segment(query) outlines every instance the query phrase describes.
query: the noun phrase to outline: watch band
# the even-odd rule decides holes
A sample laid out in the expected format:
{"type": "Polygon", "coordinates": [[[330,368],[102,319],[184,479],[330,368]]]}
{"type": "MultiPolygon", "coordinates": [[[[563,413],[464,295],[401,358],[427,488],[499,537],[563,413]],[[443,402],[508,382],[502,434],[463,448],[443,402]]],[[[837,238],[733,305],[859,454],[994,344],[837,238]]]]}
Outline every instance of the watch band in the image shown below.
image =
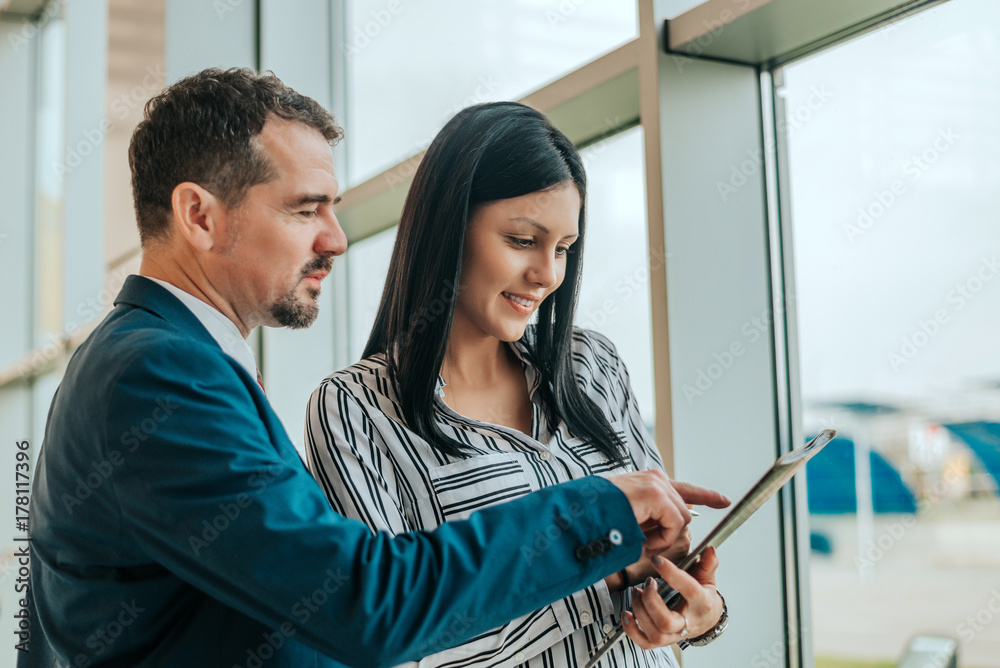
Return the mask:
{"type": "Polygon", "coordinates": [[[724,598],[718,590],[717,591],[723,604],[722,612],[718,623],[711,629],[697,638],[687,639],[678,642],[678,647],[683,650],[693,646],[698,647],[704,646],[710,644],[720,636],[728,626],[728,615],[727,606],[724,598]]]}

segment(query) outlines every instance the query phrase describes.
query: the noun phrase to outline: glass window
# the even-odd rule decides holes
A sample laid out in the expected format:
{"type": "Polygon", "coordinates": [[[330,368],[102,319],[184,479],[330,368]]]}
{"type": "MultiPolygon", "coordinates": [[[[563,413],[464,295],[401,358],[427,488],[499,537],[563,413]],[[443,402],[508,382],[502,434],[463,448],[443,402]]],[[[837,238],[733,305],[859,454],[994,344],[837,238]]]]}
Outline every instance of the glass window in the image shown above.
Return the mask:
{"type": "Polygon", "coordinates": [[[652,431],[655,417],[649,282],[651,267],[662,269],[664,260],[663,249],[648,249],[642,128],[637,127],[585,149],[582,153],[588,176],[588,217],[582,286],[577,311],[576,325],[601,332],[615,344],[627,367],[642,415],[648,429],[652,431]]]}
{"type": "Polygon", "coordinates": [[[67,151],[65,134],[66,116],[66,22],[58,17],[41,24],[40,69],[36,137],[37,146],[36,175],[35,278],[36,334],[34,345],[39,346],[63,342],[63,267],[64,263],[63,238],[64,176],[75,164],[67,151]]]}
{"type": "Polygon", "coordinates": [[[349,324],[348,328],[350,363],[360,359],[372,329],[384,287],[396,234],[396,226],[364,240],[351,244],[347,252],[347,263],[349,302],[349,324]]]}
{"type": "Polygon", "coordinates": [[[349,133],[347,182],[354,185],[422,151],[447,120],[464,107],[488,101],[518,98],[637,37],[636,3],[617,0],[590,0],[585,3],[554,0],[489,0],[485,2],[438,0],[431,12],[421,5],[394,0],[352,0],[347,3],[344,51],[347,61],[348,92],[345,125],[349,133]]]}
{"type": "Polygon", "coordinates": [[[814,647],[818,666],[840,666],[839,659],[895,661],[912,636],[926,632],[958,640],[962,666],[1000,666],[1000,501],[996,495],[1000,471],[1000,359],[997,342],[1000,320],[1000,236],[993,193],[1000,192],[1000,114],[1000,6],[986,0],[956,0],[785,68],[783,95],[789,121],[787,126],[801,378],[806,432],[834,425],[842,435],[807,467],[813,553],[811,565],[814,647]]]}

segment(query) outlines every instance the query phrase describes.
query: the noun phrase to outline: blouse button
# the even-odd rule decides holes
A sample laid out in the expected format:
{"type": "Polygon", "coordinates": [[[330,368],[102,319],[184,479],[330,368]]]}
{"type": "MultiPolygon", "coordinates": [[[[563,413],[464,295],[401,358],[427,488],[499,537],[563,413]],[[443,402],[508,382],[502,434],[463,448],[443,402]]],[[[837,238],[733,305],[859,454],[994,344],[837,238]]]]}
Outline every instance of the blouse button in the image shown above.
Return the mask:
{"type": "Polygon", "coordinates": [[[543,461],[549,461],[551,458],[551,453],[548,451],[544,451],[540,453],[539,458],[543,461]]]}

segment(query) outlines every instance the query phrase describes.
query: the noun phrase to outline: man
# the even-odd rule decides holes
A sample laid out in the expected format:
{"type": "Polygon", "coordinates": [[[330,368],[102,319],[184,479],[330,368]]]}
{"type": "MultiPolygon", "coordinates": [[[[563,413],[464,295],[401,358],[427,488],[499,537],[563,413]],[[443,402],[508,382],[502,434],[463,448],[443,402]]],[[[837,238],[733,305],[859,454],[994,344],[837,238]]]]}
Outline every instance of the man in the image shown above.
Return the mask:
{"type": "MultiPolygon", "coordinates": [[[[134,198],[143,251],[140,275],[129,277],[108,316],[71,359],[51,409],[38,462],[32,505],[30,653],[19,654],[19,666],[378,666],[395,664],[447,647],[589,585],[639,559],[641,546],[657,551],[669,545],[690,519],[684,501],[723,506],[728,500],[710,491],[684,487],[684,499],[662,475],[644,473],[559,486],[436,530],[393,537],[371,534],[364,525],[336,515],[305,468],[265,397],[245,338],[256,325],[306,327],[316,318],[320,284],[347,243],[333,210],[339,194],[330,148],[343,134],[326,111],[269,75],[212,69],[180,81],[150,102],[129,146],[134,198]],[[538,532],[550,542],[542,553],[534,549],[538,532]]],[[[666,570],[683,587],[687,574],[666,570]]]]}

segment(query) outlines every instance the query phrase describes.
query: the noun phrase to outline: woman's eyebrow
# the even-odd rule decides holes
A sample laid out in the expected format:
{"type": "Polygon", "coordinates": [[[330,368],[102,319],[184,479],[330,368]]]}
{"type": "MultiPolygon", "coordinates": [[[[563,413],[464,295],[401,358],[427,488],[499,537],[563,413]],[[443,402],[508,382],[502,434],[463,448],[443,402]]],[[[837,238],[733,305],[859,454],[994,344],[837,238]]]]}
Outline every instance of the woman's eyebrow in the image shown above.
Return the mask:
{"type": "Polygon", "coordinates": [[[527,223],[537,228],[546,234],[550,233],[549,229],[540,224],[536,221],[530,218],[525,217],[521,216],[514,216],[508,219],[514,221],[518,221],[527,223]]]}
{"type": "MultiPolygon", "coordinates": [[[[519,216],[514,216],[508,219],[511,221],[518,221],[527,223],[537,228],[546,234],[550,234],[550,230],[536,221],[530,218],[519,216]]],[[[580,238],[578,234],[573,234],[571,235],[566,235],[563,240],[580,238]]]]}

